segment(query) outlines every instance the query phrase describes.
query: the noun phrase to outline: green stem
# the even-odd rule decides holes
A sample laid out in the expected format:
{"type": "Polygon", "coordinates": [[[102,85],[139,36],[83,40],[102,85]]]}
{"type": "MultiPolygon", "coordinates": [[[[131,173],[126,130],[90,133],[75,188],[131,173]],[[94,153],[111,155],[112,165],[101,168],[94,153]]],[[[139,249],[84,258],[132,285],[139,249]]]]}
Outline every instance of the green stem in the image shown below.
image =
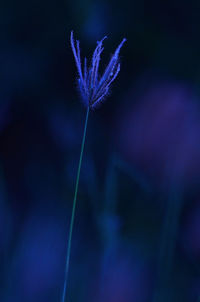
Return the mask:
{"type": "Polygon", "coordinates": [[[87,110],[85,122],[84,127],[83,137],[82,139],[81,150],[80,155],[78,168],[76,180],[75,190],[73,204],[71,217],[69,233],[68,242],[67,253],[66,258],[65,277],[63,290],[62,299],[62,300],[60,301],[65,302],[66,292],[67,286],[67,282],[69,269],[69,265],[71,250],[71,244],[72,236],[74,221],[76,205],[77,196],[79,183],[80,173],[82,162],[83,153],[84,149],[86,135],[87,127],[89,112],[89,108],[88,106],[87,110]]]}

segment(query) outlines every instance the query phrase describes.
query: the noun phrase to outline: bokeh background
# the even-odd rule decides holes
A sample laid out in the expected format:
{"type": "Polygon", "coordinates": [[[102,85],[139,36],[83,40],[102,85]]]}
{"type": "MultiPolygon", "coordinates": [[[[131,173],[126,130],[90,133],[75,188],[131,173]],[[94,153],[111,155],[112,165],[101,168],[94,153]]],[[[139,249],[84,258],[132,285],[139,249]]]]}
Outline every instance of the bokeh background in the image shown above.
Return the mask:
{"type": "Polygon", "coordinates": [[[90,57],[96,44],[104,35],[108,35],[101,63],[102,71],[121,39],[126,36],[127,42],[121,51],[121,71],[112,88],[112,92],[105,103],[90,115],[80,183],[70,265],[68,301],[97,302],[197,302],[200,295],[200,78],[200,1],[172,0],[163,1],[153,0],[113,0],[19,1],[7,0],[0,3],[1,36],[0,61],[0,302],[43,302],[60,301],[63,285],[66,248],[78,160],[86,110],[80,100],[76,82],[77,73],[69,41],[71,29],[80,41],[82,54],[90,57]]]}

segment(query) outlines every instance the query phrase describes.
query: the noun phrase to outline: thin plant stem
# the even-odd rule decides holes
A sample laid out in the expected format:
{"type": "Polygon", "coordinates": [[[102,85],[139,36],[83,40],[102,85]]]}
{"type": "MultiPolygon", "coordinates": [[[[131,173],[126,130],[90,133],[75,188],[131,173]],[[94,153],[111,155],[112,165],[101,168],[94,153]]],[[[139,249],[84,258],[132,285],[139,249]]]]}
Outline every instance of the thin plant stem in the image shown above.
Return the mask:
{"type": "Polygon", "coordinates": [[[79,161],[77,174],[76,181],[74,196],[73,203],[72,212],[71,216],[69,233],[67,250],[66,259],[65,273],[64,288],[63,286],[62,302],[65,302],[66,294],[67,284],[69,269],[69,265],[71,250],[71,245],[73,228],[75,215],[76,206],[77,196],[79,184],[80,173],[82,162],[83,153],[84,149],[86,134],[88,121],[89,111],[89,106],[88,106],[85,120],[83,136],[82,140],[80,156],[79,161]]]}

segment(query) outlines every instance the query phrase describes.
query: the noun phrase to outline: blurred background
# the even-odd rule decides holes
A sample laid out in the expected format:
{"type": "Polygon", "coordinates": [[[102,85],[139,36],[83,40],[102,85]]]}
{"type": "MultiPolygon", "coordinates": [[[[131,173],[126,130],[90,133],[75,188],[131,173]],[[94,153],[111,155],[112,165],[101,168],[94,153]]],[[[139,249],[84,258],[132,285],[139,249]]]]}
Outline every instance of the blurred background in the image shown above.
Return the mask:
{"type": "Polygon", "coordinates": [[[71,29],[80,41],[82,55],[91,57],[97,41],[108,34],[100,68],[102,72],[119,42],[126,36],[127,40],[121,51],[121,71],[112,88],[112,92],[104,104],[90,115],[81,175],[72,245],[68,293],[68,301],[97,302],[197,302],[200,296],[200,79],[200,1],[173,0],[163,1],[131,0],[17,1],[2,1],[0,6],[1,34],[0,63],[0,302],[43,302],[60,301],[63,286],[66,249],[75,183],[86,109],[81,102],[76,83],[77,73],[69,41],[71,29]]]}

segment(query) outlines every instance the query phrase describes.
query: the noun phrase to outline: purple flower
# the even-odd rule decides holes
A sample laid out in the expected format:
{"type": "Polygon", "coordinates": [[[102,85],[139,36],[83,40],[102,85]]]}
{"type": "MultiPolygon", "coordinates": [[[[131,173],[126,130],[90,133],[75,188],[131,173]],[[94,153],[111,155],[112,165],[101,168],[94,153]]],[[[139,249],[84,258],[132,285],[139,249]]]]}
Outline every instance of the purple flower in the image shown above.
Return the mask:
{"type": "Polygon", "coordinates": [[[93,109],[103,101],[103,100],[108,94],[110,86],[117,76],[120,70],[119,55],[120,50],[126,39],[123,39],[115,51],[110,60],[102,76],[99,75],[99,69],[100,57],[102,52],[104,48],[102,46],[104,41],[107,37],[105,36],[102,40],[97,42],[96,48],[94,51],[91,62],[90,67],[87,66],[87,58],[84,59],[84,67],[82,71],[80,52],[79,41],[77,40],[75,45],[73,34],[73,30],[71,33],[71,45],[78,71],[79,76],[78,80],[78,84],[83,100],[84,104],[88,107],[88,106],[93,109]]]}

